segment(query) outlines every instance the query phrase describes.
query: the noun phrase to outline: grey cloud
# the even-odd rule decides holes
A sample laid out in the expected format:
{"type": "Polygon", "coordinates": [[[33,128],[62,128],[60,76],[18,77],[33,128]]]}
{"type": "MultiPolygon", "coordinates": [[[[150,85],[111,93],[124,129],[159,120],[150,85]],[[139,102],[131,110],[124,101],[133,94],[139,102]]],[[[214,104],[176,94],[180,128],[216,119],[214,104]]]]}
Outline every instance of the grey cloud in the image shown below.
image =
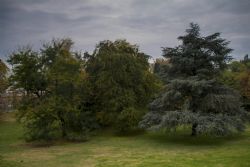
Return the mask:
{"type": "Polygon", "coordinates": [[[250,25],[249,21],[250,15],[250,0],[244,0],[167,0],[77,0],[73,1],[61,0],[0,0],[1,4],[0,9],[0,26],[2,27],[0,33],[0,56],[2,57],[12,51],[19,45],[32,44],[36,49],[41,45],[41,41],[48,41],[55,37],[71,37],[75,42],[75,48],[79,50],[85,50],[92,51],[96,43],[102,40],[107,39],[126,38],[130,42],[139,44],[142,51],[155,57],[160,57],[162,46],[172,46],[178,45],[177,36],[182,35],[190,22],[195,22],[199,23],[204,34],[208,34],[216,32],[222,32],[222,37],[232,41],[230,45],[234,50],[233,55],[237,58],[242,58],[245,54],[250,52],[249,37],[250,39],[250,25]]]}

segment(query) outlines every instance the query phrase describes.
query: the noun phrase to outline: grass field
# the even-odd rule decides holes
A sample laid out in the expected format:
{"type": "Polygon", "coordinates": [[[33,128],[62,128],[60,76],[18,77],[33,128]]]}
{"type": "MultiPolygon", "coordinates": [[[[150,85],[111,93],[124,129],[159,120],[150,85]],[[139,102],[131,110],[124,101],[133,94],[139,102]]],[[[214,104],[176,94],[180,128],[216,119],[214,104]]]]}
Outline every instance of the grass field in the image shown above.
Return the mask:
{"type": "Polygon", "coordinates": [[[245,167],[250,166],[250,128],[244,134],[223,138],[191,137],[185,133],[179,133],[171,136],[161,133],[148,133],[126,136],[118,136],[109,131],[96,135],[86,142],[80,143],[58,142],[53,145],[41,147],[25,143],[22,137],[23,132],[21,127],[13,118],[13,114],[4,114],[0,123],[0,166],[3,167],[91,167],[95,166],[100,167],[121,167],[126,166],[130,167],[134,166],[143,167],[215,167],[245,167]]]}

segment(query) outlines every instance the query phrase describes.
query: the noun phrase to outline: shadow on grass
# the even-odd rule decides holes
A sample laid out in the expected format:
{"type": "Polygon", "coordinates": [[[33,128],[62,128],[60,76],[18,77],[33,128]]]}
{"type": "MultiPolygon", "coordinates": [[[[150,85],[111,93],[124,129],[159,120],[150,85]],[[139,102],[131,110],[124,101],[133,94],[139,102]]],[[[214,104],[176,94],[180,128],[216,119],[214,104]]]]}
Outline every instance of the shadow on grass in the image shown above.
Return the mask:
{"type": "Polygon", "coordinates": [[[59,140],[55,141],[30,141],[28,142],[24,141],[24,143],[20,144],[21,147],[32,148],[40,148],[45,147],[43,148],[54,146],[63,145],[67,144],[67,141],[61,141],[63,140],[58,141],[59,140]]]}
{"type": "Polygon", "coordinates": [[[114,132],[115,137],[116,136],[123,137],[134,137],[139,136],[145,134],[145,130],[140,129],[136,129],[134,130],[123,132],[114,132]]]}
{"type": "Polygon", "coordinates": [[[69,140],[61,138],[57,138],[59,139],[49,140],[50,141],[43,140],[27,141],[23,140],[23,143],[19,144],[19,146],[29,148],[43,148],[57,146],[62,146],[75,144],[79,144],[87,142],[88,141],[77,141],[69,140]]]}
{"type": "Polygon", "coordinates": [[[152,140],[152,142],[157,142],[161,144],[165,144],[167,145],[172,144],[176,145],[193,146],[218,146],[223,145],[227,143],[232,141],[236,141],[241,140],[247,138],[247,136],[243,134],[236,134],[228,136],[223,137],[207,136],[192,136],[186,132],[180,131],[182,132],[163,133],[165,132],[149,132],[146,136],[145,134],[145,139],[150,140],[152,140]]]}
{"type": "Polygon", "coordinates": [[[153,144],[158,144],[161,146],[165,145],[167,147],[171,145],[176,146],[176,145],[185,146],[205,146],[203,147],[212,146],[218,146],[226,144],[230,142],[236,142],[250,137],[250,132],[248,129],[246,132],[242,133],[235,134],[228,136],[221,137],[211,136],[195,136],[195,137],[190,135],[190,130],[188,129],[180,129],[175,132],[168,133],[166,132],[161,131],[155,132],[147,132],[144,130],[139,130],[141,129],[126,132],[120,133],[115,132],[115,130],[111,128],[107,128],[109,129],[103,129],[96,135],[97,137],[106,138],[118,137],[127,138],[133,140],[136,138],[143,141],[149,142],[153,144]]]}

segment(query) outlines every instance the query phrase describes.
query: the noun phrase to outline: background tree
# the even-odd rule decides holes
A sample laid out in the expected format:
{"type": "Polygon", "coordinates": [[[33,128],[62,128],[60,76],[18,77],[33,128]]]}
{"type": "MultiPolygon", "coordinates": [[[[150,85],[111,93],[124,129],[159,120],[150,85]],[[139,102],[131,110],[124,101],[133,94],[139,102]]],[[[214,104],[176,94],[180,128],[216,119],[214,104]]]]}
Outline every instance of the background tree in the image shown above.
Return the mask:
{"type": "Polygon", "coordinates": [[[220,34],[216,33],[205,37],[200,36],[200,29],[198,25],[191,23],[190,28],[186,30],[186,35],[177,38],[182,41],[182,44],[174,48],[163,48],[163,56],[169,60],[170,65],[165,74],[165,88],[161,95],[151,103],[150,108],[151,111],[145,115],[144,119],[140,122],[140,126],[147,128],[153,128],[157,129],[164,128],[172,130],[180,126],[192,127],[192,135],[203,134],[223,135],[244,130],[246,121],[248,121],[247,114],[241,107],[239,96],[235,91],[219,83],[216,79],[217,77],[226,66],[226,64],[231,58],[228,54],[233,50],[227,47],[229,42],[224,39],[220,38],[220,34]]]}
{"type": "Polygon", "coordinates": [[[227,69],[224,70],[222,74],[219,78],[220,81],[225,84],[232,88],[233,88],[239,91],[242,97],[243,104],[245,108],[245,109],[250,110],[250,61],[247,59],[244,60],[239,62],[240,61],[234,61],[229,64],[227,69]]]}
{"type": "Polygon", "coordinates": [[[7,88],[8,87],[7,74],[9,70],[5,63],[0,59],[0,94],[2,94],[7,88]]]}
{"type": "Polygon", "coordinates": [[[128,123],[131,117],[137,117],[136,120],[141,117],[146,106],[152,96],[157,88],[157,81],[153,74],[149,72],[149,65],[148,60],[149,56],[139,51],[138,46],[132,45],[124,40],[117,40],[115,41],[103,41],[98,44],[92,55],[86,54],[85,57],[87,58],[86,71],[88,73],[90,82],[92,85],[92,103],[93,110],[97,112],[97,116],[101,125],[107,125],[116,124],[119,130],[127,130],[137,125],[137,121],[133,121],[130,125],[122,123],[128,123]],[[118,116],[123,112],[124,116],[118,116]]]}
{"type": "Polygon", "coordinates": [[[7,74],[9,70],[5,63],[0,59],[0,111],[3,110],[4,110],[5,106],[4,108],[5,104],[5,100],[2,97],[3,93],[5,93],[5,91],[8,87],[8,81],[7,74]]]}

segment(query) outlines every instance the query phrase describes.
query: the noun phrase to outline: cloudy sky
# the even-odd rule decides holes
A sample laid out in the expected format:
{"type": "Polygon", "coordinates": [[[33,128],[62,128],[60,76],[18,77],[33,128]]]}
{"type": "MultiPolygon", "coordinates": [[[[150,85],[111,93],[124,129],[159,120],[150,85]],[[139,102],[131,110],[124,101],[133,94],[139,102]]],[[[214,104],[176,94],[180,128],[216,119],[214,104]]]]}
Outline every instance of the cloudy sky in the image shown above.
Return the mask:
{"type": "Polygon", "coordinates": [[[108,39],[112,40],[126,38],[129,42],[138,44],[141,50],[155,58],[161,56],[161,47],[172,47],[178,44],[177,36],[182,35],[190,22],[194,22],[199,24],[204,35],[207,35],[216,32],[221,32],[223,37],[231,41],[230,47],[234,49],[233,56],[237,59],[241,59],[245,54],[250,53],[250,0],[69,0],[0,0],[0,57],[6,59],[7,55],[21,46],[30,45],[37,49],[41,46],[41,44],[54,38],[71,37],[75,43],[75,49],[83,51],[92,51],[97,43],[102,40],[108,39]]]}

